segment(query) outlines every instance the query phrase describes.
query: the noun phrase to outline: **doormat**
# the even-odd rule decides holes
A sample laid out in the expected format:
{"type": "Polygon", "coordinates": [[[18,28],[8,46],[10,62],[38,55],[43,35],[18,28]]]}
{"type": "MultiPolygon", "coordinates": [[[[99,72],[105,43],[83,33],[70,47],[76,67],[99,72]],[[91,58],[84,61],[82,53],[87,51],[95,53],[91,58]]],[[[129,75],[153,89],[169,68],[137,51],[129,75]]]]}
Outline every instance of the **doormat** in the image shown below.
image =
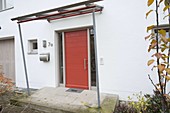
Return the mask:
{"type": "Polygon", "coordinates": [[[67,92],[71,92],[80,93],[84,90],[83,89],[71,88],[67,90],[65,91],[67,92]]]}

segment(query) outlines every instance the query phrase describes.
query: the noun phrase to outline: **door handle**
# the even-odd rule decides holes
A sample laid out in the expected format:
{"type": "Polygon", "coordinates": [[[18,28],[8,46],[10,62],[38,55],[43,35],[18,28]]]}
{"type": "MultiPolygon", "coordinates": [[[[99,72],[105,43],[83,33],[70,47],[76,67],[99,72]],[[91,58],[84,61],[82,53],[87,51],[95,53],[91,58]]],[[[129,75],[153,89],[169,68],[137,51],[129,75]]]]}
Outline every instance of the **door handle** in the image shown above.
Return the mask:
{"type": "Polygon", "coordinates": [[[88,60],[84,59],[84,69],[85,71],[87,67],[86,66],[86,61],[88,60]]]}

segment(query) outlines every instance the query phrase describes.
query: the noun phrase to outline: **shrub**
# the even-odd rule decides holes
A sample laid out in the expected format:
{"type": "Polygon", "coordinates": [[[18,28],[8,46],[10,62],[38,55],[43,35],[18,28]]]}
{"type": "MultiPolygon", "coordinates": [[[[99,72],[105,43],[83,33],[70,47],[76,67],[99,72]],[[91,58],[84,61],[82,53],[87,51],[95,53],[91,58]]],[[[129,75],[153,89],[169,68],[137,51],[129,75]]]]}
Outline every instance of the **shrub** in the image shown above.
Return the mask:
{"type": "Polygon", "coordinates": [[[0,74],[0,95],[4,95],[2,94],[12,91],[12,89],[14,85],[11,79],[4,77],[4,75],[0,74]]]}
{"type": "MultiPolygon", "coordinates": [[[[161,100],[162,102],[162,97],[159,93],[153,92],[156,94],[152,95],[148,95],[148,94],[144,96],[148,99],[147,100],[148,105],[146,111],[148,113],[162,113],[163,112],[162,109],[161,100]]],[[[170,101],[167,97],[166,101],[167,103],[167,107],[170,108],[170,101]]],[[[167,112],[170,113],[170,110],[167,112]]]]}
{"type": "MultiPolygon", "coordinates": [[[[134,94],[132,97],[128,97],[128,98],[130,101],[126,103],[128,103],[129,104],[124,103],[119,104],[116,109],[114,113],[170,113],[170,110],[166,112],[162,111],[162,106],[161,104],[162,100],[162,96],[158,93],[154,91],[154,95],[151,95],[147,94],[143,96],[142,93],[138,94],[134,94]],[[136,101],[132,101],[132,100],[136,99],[138,100],[136,101]]],[[[166,98],[166,102],[168,102],[165,104],[169,105],[166,107],[170,108],[170,99],[168,98],[166,98]]],[[[167,97],[169,97],[168,95],[167,97]]]]}
{"type": "Polygon", "coordinates": [[[115,113],[137,113],[137,110],[131,106],[130,106],[125,103],[121,104],[119,104],[116,108],[114,112],[115,113]]]}

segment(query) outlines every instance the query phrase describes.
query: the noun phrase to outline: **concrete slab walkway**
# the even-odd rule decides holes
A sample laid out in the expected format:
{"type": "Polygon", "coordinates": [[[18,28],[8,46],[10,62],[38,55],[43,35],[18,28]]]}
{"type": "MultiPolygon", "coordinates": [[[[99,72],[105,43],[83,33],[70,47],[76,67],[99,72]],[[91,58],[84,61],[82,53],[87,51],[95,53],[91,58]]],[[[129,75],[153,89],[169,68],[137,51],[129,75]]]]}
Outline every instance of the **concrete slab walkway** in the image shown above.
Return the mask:
{"type": "Polygon", "coordinates": [[[25,98],[15,99],[12,100],[12,102],[18,102],[18,105],[27,106],[28,106],[34,109],[38,109],[42,111],[44,111],[48,113],[113,113],[113,111],[118,101],[118,96],[116,95],[105,94],[101,94],[101,109],[98,109],[97,106],[97,96],[96,91],[86,90],[84,90],[80,93],[73,92],[69,92],[65,91],[69,88],[58,87],[58,88],[45,87],[47,88],[43,88],[37,91],[29,97],[25,98]]]}

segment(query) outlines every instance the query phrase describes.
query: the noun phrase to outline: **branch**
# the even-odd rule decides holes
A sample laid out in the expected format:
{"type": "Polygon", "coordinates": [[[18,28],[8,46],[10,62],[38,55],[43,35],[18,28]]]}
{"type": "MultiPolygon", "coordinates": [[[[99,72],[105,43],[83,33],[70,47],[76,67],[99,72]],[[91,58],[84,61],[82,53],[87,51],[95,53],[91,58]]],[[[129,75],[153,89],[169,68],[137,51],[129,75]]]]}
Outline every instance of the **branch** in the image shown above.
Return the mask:
{"type": "MultiPolygon", "coordinates": [[[[170,42],[169,44],[168,55],[167,64],[168,62],[167,68],[169,68],[170,58],[169,60],[170,52],[170,42]]],[[[164,90],[164,94],[166,94],[166,92],[167,80],[165,78],[165,85],[164,90]]],[[[169,37],[167,38],[170,38],[170,17],[169,17],[168,21],[169,19],[168,23],[169,21],[169,37]]],[[[168,8],[168,12],[170,15],[170,8],[168,8]]],[[[168,75],[167,71],[166,73],[166,77],[168,75]]]]}
{"type": "Polygon", "coordinates": [[[148,75],[149,79],[154,87],[155,87],[156,90],[159,91],[160,95],[161,93],[157,87],[154,83],[149,74],[148,75]]]}

